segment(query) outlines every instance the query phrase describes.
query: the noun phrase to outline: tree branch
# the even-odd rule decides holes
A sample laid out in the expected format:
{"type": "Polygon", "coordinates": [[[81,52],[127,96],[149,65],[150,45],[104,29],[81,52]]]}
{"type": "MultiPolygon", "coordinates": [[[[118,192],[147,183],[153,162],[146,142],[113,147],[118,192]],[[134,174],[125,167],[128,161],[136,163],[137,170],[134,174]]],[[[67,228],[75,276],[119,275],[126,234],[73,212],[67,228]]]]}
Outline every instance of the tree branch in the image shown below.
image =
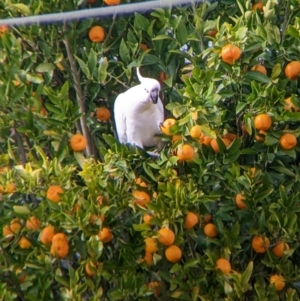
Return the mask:
{"type": "MultiPolygon", "coordinates": [[[[79,108],[79,112],[84,114],[80,117],[80,123],[82,131],[83,136],[87,139],[86,156],[90,156],[94,155],[94,151],[91,137],[87,124],[86,119],[85,102],[83,93],[81,87],[80,82],[79,71],[77,68],[76,62],[70,45],[69,39],[66,36],[63,41],[67,52],[68,59],[70,63],[71,72],[74,84],[74,88],[76,92],[77,104],[78,102],[79,108]]],[[[66,22],[64,22],[63,29],[64,33],[68,32],[67,31],[67,26],[66,22]]]]}

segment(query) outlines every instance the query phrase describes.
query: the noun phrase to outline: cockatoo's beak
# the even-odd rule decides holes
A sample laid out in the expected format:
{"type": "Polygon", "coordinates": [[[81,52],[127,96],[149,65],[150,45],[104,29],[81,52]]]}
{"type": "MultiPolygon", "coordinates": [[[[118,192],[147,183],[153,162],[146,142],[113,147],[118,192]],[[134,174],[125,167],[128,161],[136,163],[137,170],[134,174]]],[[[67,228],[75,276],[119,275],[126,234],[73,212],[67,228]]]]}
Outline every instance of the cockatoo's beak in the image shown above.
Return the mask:
{"type": "Polygon", "coordinates": [[[153,103],[156,104],[157,104],[159,95],[159,93],[158,89],[155,89],[150,92],[150,97],[153,103]]]}

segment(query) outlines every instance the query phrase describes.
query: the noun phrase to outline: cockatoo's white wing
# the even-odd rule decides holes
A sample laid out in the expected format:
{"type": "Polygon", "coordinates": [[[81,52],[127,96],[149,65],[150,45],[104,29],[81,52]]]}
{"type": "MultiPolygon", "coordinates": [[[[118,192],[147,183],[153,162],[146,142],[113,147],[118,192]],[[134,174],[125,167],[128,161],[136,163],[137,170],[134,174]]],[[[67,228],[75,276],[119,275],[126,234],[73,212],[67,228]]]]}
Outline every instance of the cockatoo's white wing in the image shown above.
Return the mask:
{"type": "Polygon", "coordinates": [[[126,124],[126,117],[125,113],[124,108],[126,105],[126,98],[127,100],[125,93],[120,93],[122,94],[119,94],[115,101],[114,108],[114,116],[116,128],[117,133],[120,143],[125,144],[127,143],[126,124]]]}

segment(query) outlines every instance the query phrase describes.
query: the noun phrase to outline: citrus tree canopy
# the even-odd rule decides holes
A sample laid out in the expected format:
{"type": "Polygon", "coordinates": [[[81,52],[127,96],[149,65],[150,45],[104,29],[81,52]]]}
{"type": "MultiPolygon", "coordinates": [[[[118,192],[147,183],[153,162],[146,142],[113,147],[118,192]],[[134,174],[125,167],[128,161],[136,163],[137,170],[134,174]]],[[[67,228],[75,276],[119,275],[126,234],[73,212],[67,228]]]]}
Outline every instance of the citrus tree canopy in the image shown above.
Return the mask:
{"type": "Polygon", "coordinates": [[[82,12],[82,18],[70,21],[51,22],[0,26],[0,301],[43,301],[121,301],[180,300],[203,301],[296,301],[300,299],[300,167],[299,121],[300,91],[300,0],[247,0],[195,1],[171,7],[154,7],[150,10],[125,14],[119,13],[103,17],[85,18],[85,13],[96,8],[119,7],[146,2],[134,0],[64,0],[9,0],[0,2],[0,20],[66,12],[82,12]],[[157,79],[161,85],[161,98],[165,108],[165,118],[160,130],[164,144],[157,157],[149,156],[145,150],[129,145],[121,145],[116,139],[113,109],[116,96],[137,84],[136,66],[143,76],[157,79]]]}

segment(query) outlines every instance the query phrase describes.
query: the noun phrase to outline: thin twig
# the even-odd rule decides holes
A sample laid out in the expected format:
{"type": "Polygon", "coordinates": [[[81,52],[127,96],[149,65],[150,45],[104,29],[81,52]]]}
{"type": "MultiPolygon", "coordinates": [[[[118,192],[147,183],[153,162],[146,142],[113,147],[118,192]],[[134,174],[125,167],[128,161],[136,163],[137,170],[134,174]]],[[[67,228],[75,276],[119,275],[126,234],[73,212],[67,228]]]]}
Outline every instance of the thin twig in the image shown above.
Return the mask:
{"type": "Polygon", "coordinates": [[[286,0],[286,6],[285,11],[283,24],[281,34],[281,43],[283,43],[284,42],[285,34],[288,23],[289,16],[290,10],[290,0],[286,0]]]}
{"type": "Polygon", "coordinates": [[[12,133],[12,137],[13,135],[18,148],[20,156],[20,163],[23,165],[27,162],[26,153],[24,148],[23,141],[20,135],[15,128],[13,128],[11,129],[12,133]]]}
{"type": "MultiPolygon", "coordinates": [[[[81,87],[80,82],[79,71],[77,68],[76,62],[70,45],[69,39],[66,36],[63,40],[67,53],[68,59],[70,64],[71,72],[74,84],[74,88],[76,92],[76,96],[79,107],[79,112],[84,114],[80,117],[80,123],[82,131],[83,136],[85,137],[87,141],[86,154],[88,156],[94,155],[94,152],[90,133],[87,125],[85,111],[85,102],[83,93],[81,87]]],[[[68,23],[64,22],[63,29],[64,33],[68,32],[67,31],[67,24],[68,23]]]]}
{"type": "Polygon", "coordinates": [[[111,35],[113,27],[115,23],[116,19],[116,12],[113,16],[112,20],[112,24],[111,25],[108,33],[103,43],[103,49],[104,49],[107,42],[111,35]]]}

